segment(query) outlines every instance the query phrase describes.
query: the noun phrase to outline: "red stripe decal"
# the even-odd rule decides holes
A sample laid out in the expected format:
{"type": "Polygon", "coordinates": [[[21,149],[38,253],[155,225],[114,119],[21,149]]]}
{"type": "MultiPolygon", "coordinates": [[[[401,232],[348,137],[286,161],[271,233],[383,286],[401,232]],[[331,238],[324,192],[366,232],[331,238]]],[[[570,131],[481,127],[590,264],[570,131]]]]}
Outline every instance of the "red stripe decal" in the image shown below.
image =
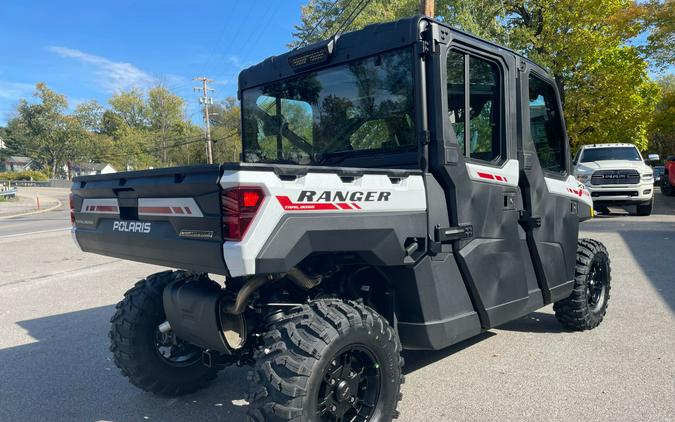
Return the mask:
{"type": "Polygon", "coordinates": [[[477,172],[477,175],[481,178],[492,180],[496,180],[495,179],[494,175],[487,173],[481,172],[477,172]]]}
{"type": "Polygon", "coordinates": [[[356,203],[352,203],[351,205],[355,208],[361,210],[359,209],[363,209],[356,203]]]}
{"type": "Polygon", "coordinates": [[[145,207],[139,207],[138,209],[139,213],[165,214],[172,214],[173,212],[170,207],[152,206],[147,206],[145,207]]]}
{"type": "Polygon", "coordinates": [[[184,212],[182,208],[180,207],[172,207],[173,212],[176,214],[184,214],[184,212]]]}
{"type": "Polygon", "coordinates": [[[503,177],[499,175],[495,175],[495,179],[498,181],[504,181],[503,177]]]}
{"type": "Polygon", "coordinates": [[[345,203],[337,203],[338,206],[342,209],[352,209],[352,208],[349,204],[345,203]]]}
{"type": "Polygon", "coordinates": [[[92,205],[88,206],[88,211],[97,212],[106,212],[117,213],[118,211],[118,207],[116,206],[100,205],[92,205]]]}
{"type": "Polygon", "coordinates": [[[188,215],[192,215],[192,212],[190,208],[186,206],[182,208],[186,209],[185,210],[185,211],[188,215]]]}
{"type": "Polygon", "coordinates": [[[284,210],[306,211],[321,210],[332,210],[339,209],[335,204],[331,203],[296,203],[292,202],[288,196],[276,196],[277,199],[282,206],[284,210]]]}

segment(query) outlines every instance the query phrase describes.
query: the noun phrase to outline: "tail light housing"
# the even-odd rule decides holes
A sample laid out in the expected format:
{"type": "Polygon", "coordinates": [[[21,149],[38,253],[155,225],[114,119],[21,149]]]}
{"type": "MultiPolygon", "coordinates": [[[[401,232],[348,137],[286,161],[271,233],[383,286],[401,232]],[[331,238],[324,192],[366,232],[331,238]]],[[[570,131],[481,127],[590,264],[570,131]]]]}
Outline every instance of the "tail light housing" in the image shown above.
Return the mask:
{"type": "Polygon", "coordinates": [[[264,191],[258,187],[237,187],[224,190],[221,194],[223,236],[226,240],[241,241],[258,211],[265,197],[264,191]]]}
{"type": "Polygon", "coordinates": [[[71,225],[74,226],[75,224],[75,195],[71,193],[69,196],[69,201],[70,217],[71,225]]]}

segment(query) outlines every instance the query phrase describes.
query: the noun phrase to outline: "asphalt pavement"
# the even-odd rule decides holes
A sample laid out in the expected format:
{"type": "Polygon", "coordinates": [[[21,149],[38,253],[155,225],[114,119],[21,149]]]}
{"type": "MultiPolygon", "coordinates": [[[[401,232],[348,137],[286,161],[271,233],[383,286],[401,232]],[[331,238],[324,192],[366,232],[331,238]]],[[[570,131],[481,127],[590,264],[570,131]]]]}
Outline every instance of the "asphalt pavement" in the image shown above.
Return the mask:
{"type": "MultiPolygon", "coordinates": [[[[597,218],[583,224],[582,236],[595,238],[607,244],[612,263],[612,291],[608,313],[602,325],[591,332],[566,333],[553,317],[550,306],[470,340],[438,352],[405,352],[407,376],[400,408],[402,421],[537,421],[568,420],[616,421],[675,421],[675,199],[657,196],[655,213],[649,217],[636,217],[623,214],[597,218]]],[[[107,349],[108,322],[116,303],[135,281],[163,268],[81,253],[70,239],[68,213],[63,207],[59,211],[0,221],[0,421],[242,421],[247,388],[246,368],[227,368],[209,388],[181,398],[158,398],[132,387],[118,372],[107,349]]]]}

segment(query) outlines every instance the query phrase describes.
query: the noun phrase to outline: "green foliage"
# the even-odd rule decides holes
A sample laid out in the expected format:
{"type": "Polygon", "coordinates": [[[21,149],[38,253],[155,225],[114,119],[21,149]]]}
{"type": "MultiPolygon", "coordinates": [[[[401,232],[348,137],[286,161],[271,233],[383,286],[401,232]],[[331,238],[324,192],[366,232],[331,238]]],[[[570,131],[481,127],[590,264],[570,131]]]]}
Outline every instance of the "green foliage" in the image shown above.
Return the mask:
{"type": "MultiPolygon", "coordinates": [[[[117,170],[133,170],[153,167],[204,163],[205,159],[203,131],[185,118],[185,101],[162,86],[153,87],[146,93],[137,89],[117,93],[109,99],[107,108],[94,101],[79,104],[73,113],[67,113],[68,105],[65,96],[54,92],[42,84],[37,84],[35,93],[36,101],[21,100],[14,117],[3,130],[3,137],[8,147],[2,155],[20,155],[29,157],[52,177],[71,176],[63,169],[78,162],[104,162],[112,164],[117,170]]],[[[231,136],[216,148],[216,159],[238,159],[239,149],[239,108],[235,99],[229,99],[224,103],[222,115],[215,116],[214,139],[218,139],[218,131],[232,128],[236,136],[231,136]]]]}
{"type": "Polygon", "coordinates": [[[661,101],[656,105],[654,117],[649,128],[649,136],[652,144],[653,152],[659,153],[662,158],[675,154],[675,75],[668,75],[658,81],[659,87],[661,91],[661,101]]]}
{"type": "MultiPolygon", "coordinates": [[[[570,139],[574,145],[596,142],[633,142],[643,149],[647,147],[647,131],[660,93],[647,74],[647,62],[660,66],[673,63],[674,46],[675,0],[636,2],[629,0],[438,0],[436,8],[437,18],[459,28],[510,47],[522,53],[548,69],[554,77],[563,100],[570,139]],[[631,47],[631,40],[641,33],[648,33],[646,46],[631,47]]],[[[302,9],[302,23],[296,27],[294,47],[306,40],[315,41],[331,34],[340,24],[340,16],[346,16],[353,7],[348,0],[338,0],[338,7],[332,8],[331,0],[310,0],[302,9]],[[348,5],[345,14],[338,15],[348,5]]],[[[372,1],[348,29],[357,29],[371,23],[393,20],[417,13],[418,1],[406,0],[372,1]]]]}
{"type": "Polygon", "coordinates": [[[45,172],[29,170],[31,171],[9,172],[0,172],[0,181],[12,181],[16,180],[27,181],[45,181],[49,179],[48,175],[45,172]]]}
{"type": "MultiPolygon", "coordinates": [[[[211,117],[212,139],[214,141],[213,150],[214,162],[236,162],[240,161],[241,148],[240,115],[240,108],[239,104],[235,98],[229,97],[222,102],[215,104],[209,109],[212,111],[211,117]]],[[[202,156],[205,156],[204,143],[199,143],[195,144],[202,156]]],[[[195,159],[199,159],[198,155],[195,159]]]]}

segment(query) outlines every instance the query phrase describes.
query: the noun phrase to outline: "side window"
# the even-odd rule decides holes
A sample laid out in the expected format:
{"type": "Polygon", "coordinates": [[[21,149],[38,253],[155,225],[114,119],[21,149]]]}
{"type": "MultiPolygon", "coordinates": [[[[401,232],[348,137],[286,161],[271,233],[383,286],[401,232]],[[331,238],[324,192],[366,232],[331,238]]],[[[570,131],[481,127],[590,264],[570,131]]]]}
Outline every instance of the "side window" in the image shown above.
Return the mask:
{"type": "Polygon", "coordinates": [[[456,138],[459,145],[459,149],[462,154],[465,154],[464,134],[465,114],[465,54],[452,50],[448,52],[447,65],[447,85],[448,107],[448,117],[455,133],[456,138]]]}
{"type": "Polygon", "coordinates": [[[492,161],[499,158],[501,153],[500,148],[501,141],[500,136],[500,107],[499,70],[496,64],[474,57],[470,57],[470,138],[471,142],[470,149],[471,158],[487,161],[492,161]]]}
{"type": "Polygon", "coordinates": [[[498,161],[502,154],[502,94],[499,69],[496,63],[477,57],[457,51],[452,50],[448,52],[447,71],[448,117],[454,130],[460,149],[464,156],[472,159],[490,162],[498,161]]]}
{"type": "Polygon", "coordinates": [[[530,129],[532,140],[535,146],[542,169],[552,172],[562,173],[566,171],[565,160],[564,134],[561,117],[553,86],[532,74],[529,77],[529,97],[530,129]]]}

